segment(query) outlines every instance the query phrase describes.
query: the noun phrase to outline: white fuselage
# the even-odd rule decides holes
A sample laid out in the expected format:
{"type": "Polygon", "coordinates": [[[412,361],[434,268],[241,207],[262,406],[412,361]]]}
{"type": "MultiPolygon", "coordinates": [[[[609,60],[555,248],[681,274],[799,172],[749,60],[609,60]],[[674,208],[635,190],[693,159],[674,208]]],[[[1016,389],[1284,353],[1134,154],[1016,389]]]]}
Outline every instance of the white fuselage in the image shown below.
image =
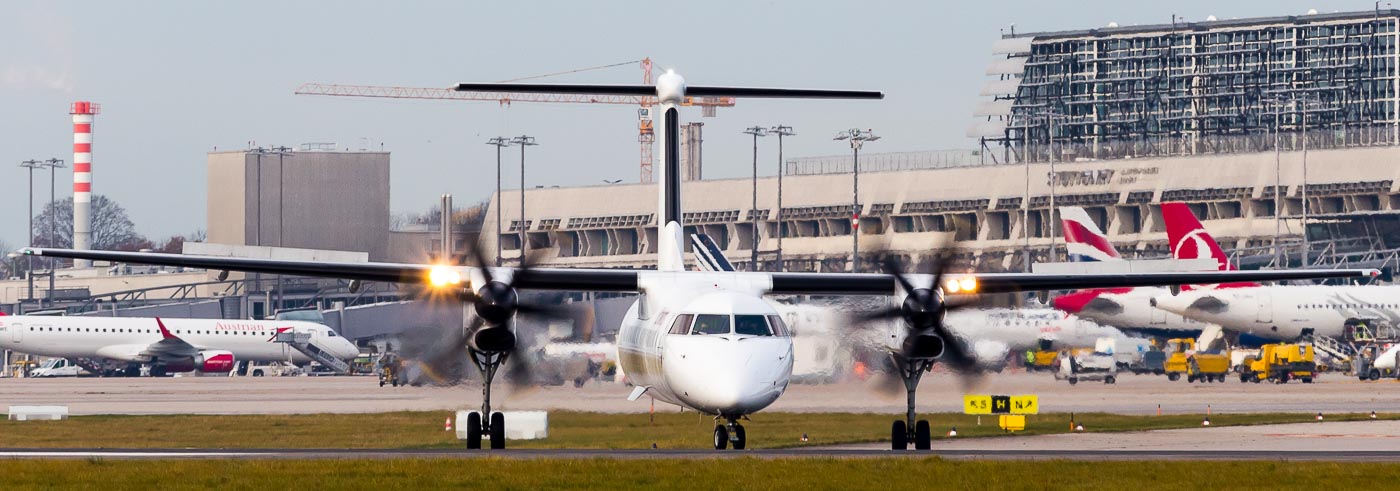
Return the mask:
{"type": "Polygon", "coordinates": [[[1052,309],[1040,308],[1011,309],[997,308],[954,311],[948,315],[946,321],[952,333],[968,343],[979,341],[993,341],[1003,343],[1012,351],[1021,351],[1038,348],[1039,340],[1044,339],[1056,341],[1058,345],[1068,347],[1094,347],[1099,338],[1113,338],[1122,346],[1128,346],[1130,338],[1117,329],[1105,326],[1052,309]]]}
{"type": "Polygon", "coordinates": [[[1204,322],[1175,313],[1153,307],[1152,299],[1159,296],[1170,294],[1169,289],[1160,287],[1139,287],[1135,288],[1098,292],[1087,290],[1070,294],[1093,298],[1076,299],[1077,309],[1064,309],[1078,316],[1108,326],[1124,329],[1159,329],[1173,331],[1198,331],[1206,327],[1204,322]]]}
{"type": "MultiPolygon", "coordinates": [[[[155,319],[65,316],[0,316],[0,347],[18,352],[52,357],[101,359],[125,362],[146,363],[152,361],[141,353],[164,338],[155,319]]],[[[289,329],[299,333],[309,333],[314,341],[341,359],[350,359],[358,354],[358,349],[349,341],[335,335],[327,326],[308,322],[161,318],[171,334],[200,349],[232,351],[236,360],[262,362],[288,361],[302,363],[311,361],[306,356],[285,344],[272,340],[279,329],[289,329]]]]}
{"type": "Polygon", "coordinates": [[[1162,295],[1155,298],[1157,307],[1204,322],[1218,324],[1228,330],[1276,340],[1293,340],[1310,327],[1317,336],[1338,337],[1343,335],[1345,323],[1350,320],[1387,323],[1392,326],[1400,325],[1400,286],[1340,286],[1318,285],[1299,286],[1279,285],[1241,288],[1201,289],[1182,292],[1177,295],[1162,295]]]}
{"type": "Polygon", "coordinates": [[[633,385],[647,388],[647,396],[709,414],[736,416],[754,413],[774,403],[786,388],[792,375],[792,342],[773,307],[761,295],[761,285],[746,284],[751,280],[731,273],[659,272],[646,274],[641,281],[644,293],[626,314],[618,334],[618,360],[633,385]]]}

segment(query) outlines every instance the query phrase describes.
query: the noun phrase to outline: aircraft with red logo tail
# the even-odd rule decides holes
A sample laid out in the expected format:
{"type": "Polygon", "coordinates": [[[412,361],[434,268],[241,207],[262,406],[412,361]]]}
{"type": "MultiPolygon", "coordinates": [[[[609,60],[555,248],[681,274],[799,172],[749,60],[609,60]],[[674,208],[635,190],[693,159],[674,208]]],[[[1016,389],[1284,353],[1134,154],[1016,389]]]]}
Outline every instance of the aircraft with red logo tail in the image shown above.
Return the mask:
{"type": "MultiPolygon", "coordinates": [[[[1378,325],[1400,326],[1400,286],[1358,285],[1262,285],[1246,282],[1187,287],[1178,295],[1159,294],[1151,300],[1156,308],[1202,322],[1218,324],[1227,330],[1273,340],[1295,340],[1310,328],[1315,336],[1342,337],[1348,325],[1365,324],[1374,327],[1378,325]]],[[[1222,249],[1200,223],[1187,205],[1180,203],[1164,203],[1162,207],[1173,255],[1179,258],[1209,257],[1217,259],[1224,270],[1231,268],[1222,249]]]]}
{"type": "MultiPolygon", "coordinates": [[[[1176,337],[1197,333],[1205,327],[1202,322],[1152,307],[1151,299],[1171,292],[1165,287],[1123,288],[1085,289],[1056,297],[1052,302],[1056,309],[1106,325],[1130,331],[1167,337],[1176,337]]],[[[1105,234],[1083,208],[1062,206],[1059,210],[1067,251],[1072,262],[1108,262],[1124,260],[1105,234]]],[[[1169,230],[1184,228],[1182,224],[1176,224],[1164,213],[1169,230]]]]}

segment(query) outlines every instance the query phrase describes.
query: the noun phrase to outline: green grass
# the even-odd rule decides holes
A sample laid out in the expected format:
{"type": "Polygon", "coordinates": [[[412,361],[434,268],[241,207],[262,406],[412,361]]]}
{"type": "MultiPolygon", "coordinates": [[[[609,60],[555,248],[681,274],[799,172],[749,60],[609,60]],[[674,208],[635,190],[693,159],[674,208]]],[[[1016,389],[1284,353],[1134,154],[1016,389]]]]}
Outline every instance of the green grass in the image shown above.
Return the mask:
{"type": "MultiPolygon", "coordinates": [[[[79,416],[66,421],[0,422],[0,447],[59,448],[91,447],[100,448],[445,448],[462,446],[453,433],[443,431],[443,421],[453,413],[443,411],[358,414],[208,416],[201,415],[139,416],[79,416]]],[[[714,419],[693,412],[646,414],[611,414],[568,412],[551,412],[548,440],[512,441],[511,448],[641,449],[655,444],[660,448],[708,448],[714,419]]],[[[751,448],[776,448],[886,441],[894,415],[829,413],[760,413],[745,423],[751,448]],[[809,442],[800,442],[802,433],[809,435],[809,442]]],[[[1089,431],[1126,431],[1200,427],[1201,415],[1140,416],[1093,413],[1074,416],[1089,431]]],[[[983,416],[978,426],[976,416],[956,414],[922,415],[930,420],[937,438],[955,426],[961,438],[981,436],[1005,436],[993,416],[983,416]]],[[[1314,416],[1294,413],[1267,413],[1263,414],[1215,414],[1211,419],[1213,426],[1312,422],[1314,416]]],[[[1065,433],[1070,430],[1068,414],[1029,415],[1025,434],[1065,433]]],[[[1369,419],[1369,414],[1328,414],[1327,421],[1369,419]]],[[[1400,414],[1382,414],[1381,419],[1400,419],[1400,414]]]]}
{"type": "Polygon", "coordinates": [[[1371,489],[1400,478],[1400,464],[1380,463],[1250,462],[1170,462],[952,461],[935,458],[881,459],[776,459],[550,460],[485,458],[478,460],[433,459],[411,460],[267,460],[119,461],[97,460],[0,461],[0,485],[5,489],[294,489],[490,489],[494,490],[571,488],[607,490],[634,489],[997,489],[1246,489],[1267,482],[1267,489],[1371,489]]]}

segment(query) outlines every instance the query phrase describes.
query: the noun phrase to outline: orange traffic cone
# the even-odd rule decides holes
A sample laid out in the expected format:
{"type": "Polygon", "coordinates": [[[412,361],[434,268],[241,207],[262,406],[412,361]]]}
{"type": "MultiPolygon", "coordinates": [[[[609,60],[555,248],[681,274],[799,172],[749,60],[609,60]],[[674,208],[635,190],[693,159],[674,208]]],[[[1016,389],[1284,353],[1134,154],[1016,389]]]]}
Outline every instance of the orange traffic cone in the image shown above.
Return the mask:
{"type": "Polygon", "coordinates": [[[452,431],[453,427],[452,423],[452,419],[450,417],[445,419],[444,430],[449,432],[452,431]]]}

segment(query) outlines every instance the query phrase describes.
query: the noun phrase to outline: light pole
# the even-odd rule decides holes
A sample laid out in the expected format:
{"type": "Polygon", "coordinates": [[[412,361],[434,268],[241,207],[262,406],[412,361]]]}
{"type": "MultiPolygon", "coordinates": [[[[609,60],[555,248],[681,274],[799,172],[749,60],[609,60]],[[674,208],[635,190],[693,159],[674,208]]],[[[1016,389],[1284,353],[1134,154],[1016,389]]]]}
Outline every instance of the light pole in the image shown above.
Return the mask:
{"type": "Polygon", "coordinates": [[[1024,240],[1024,272],[1031,272],[1032,255],[1031,242],[1031,232],[1029,227],[1030,197],[1030,161],[1029,157],[1030,147],[1029,134],[1033,119],[1027,114],[1024,119],[1025,126],[1022,130],[1023,143],[1021,157],[1023,162],[1025,186],[1023,202],[1023,221],[1022,225],[1024,240]]]}
{"type": "Polygon", "coordinates": [[[1056,160],[1055,156],[1056,150],[1054,145],[1055,141],[1055,120],[1067,117],[1065,115],[1053,110],[1041,111],[1041,116],[1045,118],[1047,126],[1047,150],[1048,154],[1050,195],[1048,219],[1050,223],[1048,228],[1051,241],[1048,253],[1049,261],[1054,262],[1058,260],[1056,225],[1058,221],[1056,217],[1057,212],[1056,205],[1056,195],[1058,179],[1055,168],[1056,160]]]}
{"type": "Polygon", "coordinates": [[[777,238],[776,255],[777,271],[785,271],[782,254],[783,250],[783,238],[785,234],[785,226],[783,220],[783,177],[784,173],[783,148],[783,137],[796,135],[791,126],[779,125],[770,128],[769,132],[778,136],[778,164],[777,183],[776,228],[777,238]]]}
{"type": "Polygon", "coordinates": [[[501,160],[501,154],[502,148],[510,145],[510,139],[503,137],[493,137],[486,142],[486,144],[496,146],[496,152],[496,227],[495,236],[496,234],[495,267],[501,267],[501,257],[502,247],[501,240],[502,210],[501,212],[502,201],[501,188],[502,184],[501,175],[502,171],[501,160]]]}
{"type": "MultiPolygon", "coordinates": [[[[28,200],[29,219],[27,233],[26,231],[28,247],[34,247],[33,210],[33,170],[41,166],[43,162],[36,160],[27,160],[20,163],[22,167],[27,168],[29,176],[28,200]]],[[[34,301],[33,260],[33,255],[26,255],[27,259],[26,269],[27,285],[27,300],[34,301]]],[[[51,222],[55,217],[50,217],[51,222]]]]}
{"type": "Polygon", "coordinates": [[[753,126],[745,129],[742,133],[752,135],[753,141],[752,205],[750,211],[750,219],[752,231],[751,244],[751,254],[750,271],[758,271],[758,252],[760,237],[758,225],[757,208],[757,179],[758,165],[757,144],[758,138],[766,136],[767,132],[766,128],[758,126],[753,126]]]}
{"type": "Polygon", "coordinates": [[[520,253],[519,264],[524,267],[528,250],[527,237],[527,224],[525,216],[525,193],[526,189],[525,172],[525,155],[526,147],[538,145],[534,137],[526,135],[521,135],[510,140],[511,144],[520,146],[521,151],[520,172],[520,229],[519,233],[520,247],[520,253]]]}
{"type": "MultiPolygon", "coordinates": [[[[50,215],[49,226],[48,243],[49,247],[57,247],[55,240],[55,231],[57,212],[55,193],[56,169],[66,167],[64,159],[51,158],[44,162],[44,166],[49,168],[51,173],[50,202],[49,207],[51,211],[50,215]]],[[[49,272],[49,286],[47,296],[51,307],[53,304],[53,293],[55,286],[55,267],[53,257],[47,260],[49,272]]]]}
{"type": "Polygon", "coordinates": [[[861,208],[858,192],[859,166],[859,152],[865,142],[879,140],[879,136],[874,135],[872,130],[868,129],[864,130],[854,128],[841,132],[832,139],[840,141],[848,141],[853,151],[853,193],[851,225],[852,239],[851,273],[859,272],[859,246],[858,242],[859,236],[859,223],[861,208]]]}

